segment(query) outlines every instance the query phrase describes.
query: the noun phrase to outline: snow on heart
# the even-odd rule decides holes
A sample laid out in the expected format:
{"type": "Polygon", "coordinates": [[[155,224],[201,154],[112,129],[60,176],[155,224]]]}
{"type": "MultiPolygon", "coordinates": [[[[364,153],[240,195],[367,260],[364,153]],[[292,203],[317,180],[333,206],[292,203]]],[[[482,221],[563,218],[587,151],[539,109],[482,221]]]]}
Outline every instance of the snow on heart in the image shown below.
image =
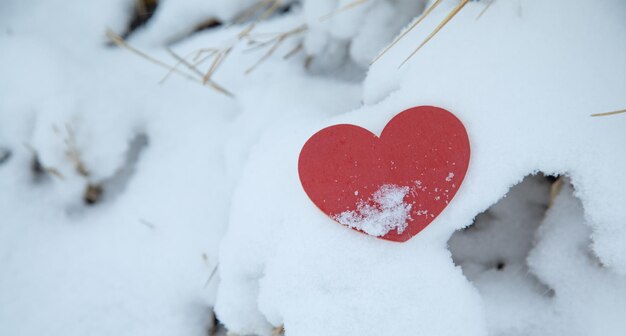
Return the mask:
{"type": "Polygon", "coordinates": [[[357,229],[373,236],[380,237],[395,229],[399,235],[405,230],[408,224],[407,221],[412,219],[409,214],[413,204],[407,204],[404,200],[405,196],[409,193],[410,188],[406,186],[402,187],[391,184],[384,184],[367,201],[361,200],[357,205],[357,210],[345,211],[333,217],[338,222],[351,228],[357,229]]]}

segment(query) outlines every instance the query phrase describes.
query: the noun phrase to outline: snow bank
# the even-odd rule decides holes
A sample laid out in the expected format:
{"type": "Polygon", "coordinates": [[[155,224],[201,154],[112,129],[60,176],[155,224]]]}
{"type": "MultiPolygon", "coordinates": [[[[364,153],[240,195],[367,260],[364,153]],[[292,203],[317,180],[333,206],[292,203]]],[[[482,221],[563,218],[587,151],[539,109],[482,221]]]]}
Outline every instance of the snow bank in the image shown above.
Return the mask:
{"type": "MultiPolygon", "coordinates": [[[[455,264],[461,266],[464,274],[479,291],[484,306],[486,323],[490,334],[503,335],[544,335],[556,323],[552,297],[555,291],[544,283],[529,269],[526,260],[534,245],[537,228],[541,225],[550,202],[549,198],[551,185],[547,178],[540,174],[527,177],[511,189],[504,198],[484,212],[478,215],[472,226],[454,233],[448,243],[455,264]]],[[[549,333],[560,335],[569,333],[549,333]]]]}
{"type": "Polygon", "coordinates": [[[465,183],[466,189],[482,190],[482,197],[476,199],[479,208],[485,208],[522,176],[536,170],[570,174],[594,229],[594,249],[603,261],[621,273],[626,273],[626,247],[616,242],[626,238],[626,211],[620,210],[623,199],[621,187],[626,182],[625,161],[614,154],[621,151],[619,143],[623,140],[624,119],[591,118],[589,114],[618,109],[623,103],[623,91],[626,86],[626,59],[622,57],[626,50],[626,41],[611,32],[624,30],[623,4],[617,0],[600,4],[554,1],[537,4],[496,1],[480,19],[475,18],[483,9],[483,4],[471,3],[434,39],[402,67],[398,68],[414,41],[421,41],[435,22],[443,17],[452,4],[437,11],[424,27],[415,30],[372,67],[365,83],[365,101],[370,105],[391,94],[375,107],[390,111],[397,110],[396,106],[439,104],[452,111],[465,123],[473,145],[472,172],[473,179],[465,183]],[[563,11],[556,21],[547,13],[563,11]],[[587,24],[580,24],[580,17],[589,18],[587,24]],[[386,86],[393,80],[400,87],[386,86]],[[441,51],[455,49],[455,54],[441,51]],[[517,67],[522,61],[525,67],[517,67]],[[480,77],[480,83],[473,82],[480,77]]]}
{"type": "Polygon", "coordinates": [[[258,2],[254,0],[207,1],[204,0],[160,0],[151,20],[144,27],[140,27],[133,35],[131,39],[134,43],[141,45],[154,46],[159,46],[176,42],[192,32],[203,24],[213,21],[220,24],[231,23],[237,15],[241,15],[247,10],[253,9],[258,2]]]}
{"type": "Polygon", "coordinates": [[[220,272],[221,280],[216,303],[217,316],[233,331],[242,334],[270,335],[274,326],[284,325],[287,333],[296,335],[385,334],[403,334],[409,330],[423,330],[426,334],[451,335],[460,333],[479,334],[484,327],[479,297],[452,262],[445,247],[445,239],[432,230],[433,224],[407,243],[399,244],[378,239],[347,229],[322,213],[312,204],[300,186],[297,171],[298,154],[307,137],[328,122],[312,119],[281,123],[265,132],[249,159],[233,199],[229,227],[220,249],[220,272]],[[310,129],[311,133],[294,131],[303,128],[310,129]],[[449,295],[442,295],[439,288],[444,288],[449,295]],[[284,134],[291,134],[292,138],[286,139],[284,134]]]}
{"type": "Polygon", "coordinates": [[[378,0],[364,1],[342,0],[307,0],[302,2],[306,22],[309,27],[309,32],[306,37],[304,43],[307,53],[311,55],[316,59],[322,59],[326,67],[333,67],[329,64],[340,65],[348,59],[366,69],[379,51],[388,44],[399,31],[423,10],[426,1],[402,0],[378,0]]]}
{"type": "MultiPolygon", "coordinates": [[[[174,75],[159,85],[167,72],[124,50],[107,46],[103,35],[108,22],[122,32],[125,25],[116,26],[109,16],[122,21],[130,17],[132,2],[118,8],[114,3],[102,3],[97,19],[81,12],[82,5],[42,3],[15,4],[0,13],[12,18],[0,21],[2,29],[0,61],[0,146],[11,154],[0,166],[0,266],[0,334],[125,335],[149,334],[158,335],[205,335],[213,325],[212,311],[219,274],[207,281],[218,265],[217,247],[226,227],[231,193],[250,150],[265,127],[278,119],[325,117],[350,109],[359,103],[360,88],[356,85],[307,75],[299,62],[270,59],[249,76],[242,70],[258,61],[264,51],[242,52],[243,48],[234,50],[215,76],[237,95],[236,100],[174,75]],[[89,186],[102,186],[104,192],[93,207],[84,204],[83,197],[89,186]],[[40,21],[33,26],[30,14],[40,21]],[[77,169],[77,157],[85,169],[77,169]]],[[[232,39],[242,26],[197,35],[173,48],[183,54],[232,39]]],[[[302,23],[291,16],[267,23],[260,31],[287,30],[302,23]]],[[[174,64],[175,60],[162,49],[146,49],[146,53],[174,64]]],[[[286,53],[295,43],[289,40],[278,52],[286,53]]]]}
{"type": "MultiPolygon", "coordinates": [[[[159,85],[166,73],[127,51],[105,45],[104,29],[123,33],[134,11],[132,0],[97,2],[8,0],[0,8],[0,229],[0,334],[15,335],[205,335],[213,325],[212,309],[232,333],[268,335],[283,324],[287,335],[484,335],[488,334],[565,335],[624,334],[626,260],[625,160],[622,156],[626,118],[589,118],[589,114],[623,109],[626,84],[626,8],[622,1],[497,1],[479,18],[487,2],[471,2],[432,40],[402,67],[398,67],[459,1],[448,0],[371,67],[363,84],[354,81],[377,53],[423,9],[424,1],[372,0],[342,11],[354,1],[316,0],[294,2],[290,11],[256,26],[258,35],[287,31],[306,24],[307,32],[288,40],[248,76],[244,73],[267,52],[232,42],[246,25],[228,25],[254,1],[161,1],[153,19],[129,39],[154,57],[176,63],[161,47],[188,34],[207,18],[223,21],[223,27],[195,34],[169,47],[183,56],[202,48],[234,46],[213,78],[236,95],[234,99],[174,76],[159,85]],[[297,176],[297,155],[308,137],[325,126],[349,122],[379,133],[394,114],[417,105],[438,105],[456,114],[467,126],[473,154],[466,178],[452,202],[430,226],[404,244],[391,243],[344,228],[320,212],[305,195],[297,176]],[[486,228],[481,235],[454,234],[496,202],[526,175],[538,171],[569,175],[574,188],[565,185],[540,225],[546,200],[545,181],[526,182],[490,211],[496,219],[476,219],[476,228],[486,228]],[[93,207],[83,204],[85,189],[101,185],[105,192],[93,207]],[[283,59],[302,42],[305,52],[283,59]]],[[[407,191],[391,187],[357,209],[348,224],[373,234],[399,229],[408,207],[399,199],[407,191]]]]}
{"type": "Polygon", "coordinates": [[[530,254],[528,261],[531,271],[554,291],[554,296],[551,302],[554,314],[549,321],[544,322],[542,334],[579,335],[622,335],[626,329],[626,322],[623,318],[626,308],[626,277],[615,273],[598,259],[591,248],[592,231],[586,219],[582,204],[575,196],[571,186],[566,182],[537,233],[537,244],[530,254]]]}
{"type": "MultiPolygon", "coordinates": [[[[617,33],[625,30],[624,4],[617,0],[599,3],[560,1],[542,2],[497,1],[477,20],[486,3],[472,2],[406,65],[398,66],[456,4],[448,0],[371,68],[365,81],[364,106],[355,111],[320,123],[292,123],[293,137],[276,136],[270,130],[255,150],[233,201],[229,227],[221,247],[222,283],[218,292],[217,313],[235,332],[268,334],[273,326],[284,324],[288,335],[369,335],[390,334],[485,335],[488,331],[485,315],[479,294],[455,268],[446,245],[453,232],[470,224],[473,218],[498,200],[525,175],[538,171],[570,175],[592,230],[592,248],[611,274],[626,274],[626,216],[622,186],[626,184],[626,160],[614,154],[622,152],[625,119],[592,119],[589,114],[617,109],[623,106],[623,93],[626,83],[626,40],[617,33]],[[427,229],[405,244],[394,245],[343,229],[318,212],[305,196],[295,176],[295,159],[303,142],[318,129],[332,124],[353,123],[378,133],[392,116],[408,107],[421,105],[439,105],[456,114],[467,126],[473,153],[468,174],[453,202],[427,229]],[[243,315],[252,307],[260,307],[255,315],[243,315]],[[282,160],[280,168],[273,163],[282,160]]],[[[527,308],[537,302],[549,308],[544,298],[528,301],[527,308]]],[[[514,266],[506,271],[511,281],[515,280],[514,266]]],[[[515,324],[516,315],[510,314],[505,325],[515,324]]],[[[538,332],[550,333],[551,323],[539,324],[547,327],[538,332]]]]}

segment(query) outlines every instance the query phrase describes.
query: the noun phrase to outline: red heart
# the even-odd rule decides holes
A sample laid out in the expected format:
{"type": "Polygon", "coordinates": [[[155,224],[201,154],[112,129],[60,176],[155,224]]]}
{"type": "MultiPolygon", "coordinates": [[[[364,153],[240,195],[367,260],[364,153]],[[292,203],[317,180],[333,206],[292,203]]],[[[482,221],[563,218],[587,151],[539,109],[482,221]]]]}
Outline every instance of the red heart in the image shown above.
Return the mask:
{"type": "Polygon", "coordinates": [[[298,166],[301,183],[308,196],[319,209],[338,222],[357,230],[389,241],[404,242],[417,234],[432,222],[444,209],[456,193],[464,178],[469,162],[470,153],[469,140],[464,126],[452,113],[440,108],[429,106],[421,106],[406,110],[398,114],[387,124],[379,137],[364,128],[348,124],[335,125],[320,130],[307,141],[301,150],[298,166]]]}

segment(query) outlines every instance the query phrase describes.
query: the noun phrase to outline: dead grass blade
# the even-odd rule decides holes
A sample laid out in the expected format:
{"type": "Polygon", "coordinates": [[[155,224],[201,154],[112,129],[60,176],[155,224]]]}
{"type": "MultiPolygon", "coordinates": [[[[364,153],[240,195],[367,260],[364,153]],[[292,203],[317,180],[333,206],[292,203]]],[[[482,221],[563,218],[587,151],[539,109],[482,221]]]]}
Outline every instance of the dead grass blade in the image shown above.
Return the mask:
{"type": "Polygon", "coordinates": [[[256,26],[258,22],[263,21],[266,19],[276,11],[282,2],[282,0],[264,0],[261,8],[265,6],[267,3],[271,3],[268,9],[267,9],[253,22],[245,29],[241,32],[240,32],[238,36],[240,39],[245,37],[249,35],[253,31],[256,26]]]}
{"type": "Polygon", "coordinates": [[[271,2],[273,0],[261,0],[263,1],[259,1],[245,9],[235,16],[232,21],[232,24],[240,24],[249,19],[253,16],[261,9],[271,2]]]}
{"type": "Polygon", "coordinates": [[[305,24],[296,28],[281,34],[269,41],[267,45],[271,44],[272,45],[266,53],[252,66],[245,71],[245,75],[251,73],[258,65],[262,63],[270,57],[286,39],[290,37],[306,31],[308,28],[305,24]]]}
{"type": "Polygon", "coordinates": [[[369,1],[370,0],[355,0],[343,6],[336,9],[331,12],[320,17],[319,20],[321,22],[329,19],[336,15],[349,10],[353,8],[361,5],[369,1]]]}
{"type": "Polygon", "coordinates": [[[626,113],[626,109],[622,109],[624,110],[619,110],[615,111],[602,113],[593,114],[590,116],[595,117],[609,116],[612,115],[622,114],[626,113]]]}
{"type": "Polygon", "coordinates": [[[290,51],[283,56],[283,59],[287,60],[300,51],[303,50],[304,44],[301,42],[300,42],[290,51]]]}
{"type": "Polygon", "coordinates": [[[484,14],[493,4],[496,0],[488,0],[488,2],[485,7],[479,14],[476,18],[476,20],[479,20],[484,14]]]}
{"type": "Polygon", "coordinates": [[[369,65],[373,64],[377,61],[383,56],[394,46],[406,35],[411,31],[429,15],[443,0],[436,0],[430,7],[426,9],[422,15],[407,29],[400,35],[393,40],[392,43],[387,46],[369,65]]]}
{"type": "Polygon", "coordinates": [[[35,169],[39,170],[57,178],[62,181],[66,180],[65,179],[65,176],[59,172],[59,170],[53,167],[49,167],[42,165],[38,158],[38,154],[36,150],[29,144],[27,143],[23,143],[26,149],[30,151],[33,157],[33,167],[37,167],[33,169],[35,169]]]}
{"type": "Polygon", "coordinates": [[[558,195],[562,187],[563,182],[563,178],[564,177],[560,176],[551,184],[550,189],[550,194],[549,199],[548,208],[552,207],[554,201],[558,195]]]}
{"type": "MultiPolygon", "coordinates": [[[[196,67],[204,61],[209,58],[213,56],[217,51],[217,49],[209,48],[204,48],[191,53],[185,58],[195,55],[192,59],[194,68],[196,67]],[[202,54],[208,54],[201,58],[198,59],[202,54]]],[[[167,73],[159,82],[159,84],[163,84],[171,75],[174,71],[176,69],[183,63],[178,61],[167,73]]]]}
{"type": "Polygon", "coordinates": [[[212,271],[209,276],[204,285],[204,288],[206,288],[210,283],[213,278],[217,272],[219,265],[219,263],[216,263],[212,270],[212,271]]]}
{"type": "Polygon", "coordinates": [[[200,82],[199,79],[185,72],[175,68],[157,59],[152,57],[137,49],[127,44],[125,40],[111,30],[107,30],[106,35],[110,40],[118,46],[126,49],[132,52],[150,62],[156,65],[171,71],[183,77],[196,82],[200,82]]]}
{"type": "MultiPolygon", "coordinates": [[[[188,73],[155,58],[150,56],[128,44],[125,40],[111,30],[107,30],[106,34],[109,39],[118,46],[126,49],[132,52],[148,61],[169,71],[190,80],[212,88],[219,92],[233,98],[232,92],[231,93],[213,81],[209,78],[205,80],[201,73],[196,77],[188,73]]],[[[178,55],[177,55],[176,59],[182,64],[192,68],[196,68],[178,55]]]]}
{"type": "MultiPolygon", "coordinates": [[[[193,72],[200,77],[203,77],[204,74],[194,65],[189,63],[189,62],[169,48],[167,48],[168,53],[178,61],[179,63],[184,65],[193,72]]],[[[209,77],[206,81],[202,81],[204,85],[207,85],[220,92],[228,96],[233,97],[233,94],[228,91],[224,88],[213,81],[209,77]]]]}
{"type": "Polygon", "coordinates": [[[470,0],[462,0],[446,17],[429,35],[406,59],[401,63],[399,67],[401,67],[407,62],[425,45],[448,23],[457,15],[460,11],[470,0]]]}
{"type": "Polygon", "coordinates": [[[215,72],[225,59],[231,51],[233,47],[228,47],[228,48],[218,51],[209,69],[206,73],[202,78],[203,83],[207,83],[212,81],[212,77],[215,72]]]}
{"type": "Polygon", "coordinates": [[[284,325],[280,325],[280,326],[273,328],[271,336],[281,336],[285,335],[285,332],[284,325]]]}
{"type": "Polygon", "coordinates": [[[65,153],[68,158],[74,165],[76,172],[84,178],[88,178],[90,175],[85,163],[83,162],[81,153],[76,143],[76,139],[75,134],[73,128],[69,124],[65,124],[66,136],[63,140],[66,146],[66,150],[65,153]]]}
{"type": "Polygon", "coordinates": [[[146,16],[149,12],[148,8],[153,7],[156,5],[157,1],[155,0],[135,0],[135,5],[137,12],[140,16],[146,16]]]}

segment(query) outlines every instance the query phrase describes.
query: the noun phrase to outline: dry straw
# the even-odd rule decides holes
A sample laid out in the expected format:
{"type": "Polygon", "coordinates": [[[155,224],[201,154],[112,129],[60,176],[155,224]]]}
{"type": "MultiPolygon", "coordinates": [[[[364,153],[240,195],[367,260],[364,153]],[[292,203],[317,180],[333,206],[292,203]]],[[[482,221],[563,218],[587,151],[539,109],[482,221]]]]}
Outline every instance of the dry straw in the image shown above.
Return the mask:
{"type": "MultiPolygon", "coordinates": [[[[280,46],[284,41],[291,37],[307,31],[308,29],[307,25],[302,25],[286,32],[279,33],[268,41],[260,42],[254,42],[251,44],[257,44],[253,48],[266,46],[271,45],[271,46],[268,50],[254,65],[247,69],[245,73],[248,74],[252,72],[257,66],[269,58],[280,46]]],[[[302,48],[302,44],[298,44],[298,45],[284,56],[286,58],[293,54],[302,48]]]]}
{"type": "MultiPolygon", "coordinates": [[[[197,74],[193,75],[183,71],[162,61],[150,56],[128,44],[124,39],[112,31],[111,30],[107,30],[106,34],[109,39],[118,46],[124,48],[149,61],[154,64],[164,68],[191,81],[197,82],[210,87],[221,93],[232,97],[232,94],[221,86],[209,78],[207,79],[202,78],[202,74],[197,74]]],[[[186,62],[182,64],[194,67],[186,62]]]]}
{"type": "MultiPolygon", "coordinates": [[[[421,43],[399,66],[400,67],[408,61],[425,45],[445,27],[467,4],[471,0],[461,0],[459,3],[444,19],[421,43]]],[[[383,56],[404,37],[415,28],[439,6],[442,0],[435,0],[413,24],[400,35],[377,56],[372,62],[372,64],[379,60],[383,56]]]]}
{"type": "Polygon", "coordinates": [[[622,109],[624,110],[619,110],[615,111],[602,113],[593,114],[590,116],[594,117],[609,116],[613,115],[622,114],[626,113],[626,109],[622,109]]]}
{"type": "Polygon", "coordinates": [[[320,17],[319,20],[320,22],[325,21],[331,18],[336,15],[349,10],[353,8],[357,7],[369,1],[370,0],[355,0],[343,6],[338,8],[331,12],[320,17]]]}
{"type": "MultiPolygon", "coordinates": [[[[118,46],[124,48],[156,65],[168,70],[161,83],[168,79],[171,74],[175,74],[210,87],[223,94],[232,97],[231,93],[213,80],[213,76],[217,70],[227,58],[237,43],[246,39],[254,49],[268,47],[267,51],[253,66],[246,70],[246,74],[250,73],[260,64],[267,59],[288,39],[306,31],[308,28],[304,25],[295,28],[286,32],[274,34],[271,39],[261,42],[254,39],[251,35],[259,22],[266,20],[278,10],[284,0],[261,0],[243,11],[233,20],[234,24],[251,21],[237,36],[237,41],[226,48],[206,48],[198,50],[186,56],[179,55],[170,49],[166,50],[177,62],[174,66],[153,57],[130,45],[120,36],[108,29],[106,33],[107,37],[118,46]],[[208,70],[203,73],[197,67],[208,60],[212,60],[208,70]],[[188,71],[184,71],[179,68],[182,64],[188,71]]],[[[304,48],[301,43],[284,56],[286,59],[304,48]]],[[[143,2],[139,0],[138,9],[143,2]]]]}

